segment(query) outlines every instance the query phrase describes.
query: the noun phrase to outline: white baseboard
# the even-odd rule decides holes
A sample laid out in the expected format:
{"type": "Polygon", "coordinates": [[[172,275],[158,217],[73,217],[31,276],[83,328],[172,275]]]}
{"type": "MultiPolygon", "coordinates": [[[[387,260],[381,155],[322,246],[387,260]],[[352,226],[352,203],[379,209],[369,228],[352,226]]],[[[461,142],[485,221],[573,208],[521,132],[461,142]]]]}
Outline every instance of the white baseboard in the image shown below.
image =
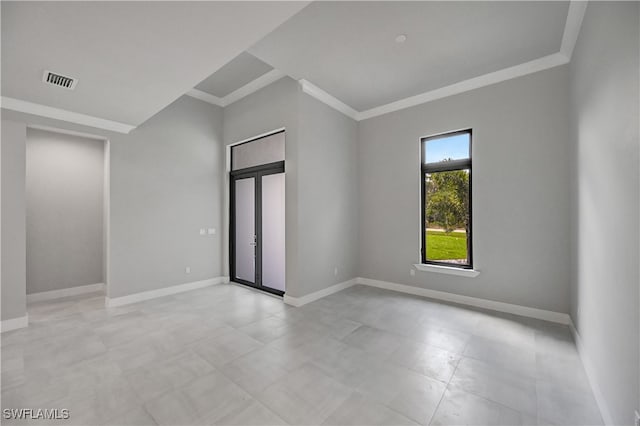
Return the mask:
{"type": "Polygon", "coordinates": [[[421,296],[439,300],[471,306],[533,318],[568,325],[571,321],[568,314],[545,310],[518,305],[495,301],[445,292],[400,284],[366,278],[357,278],[356,281],[359,284],[421,296]]]}
{"type": "Polygon", "coordinates": [[[352,279],[344,282],[333,285],[329,287],[307,295],[300,297],[293,297],[285,294],[283,299],[286,304],[296,307],[299,307],[332,294],[348,288],[356,284],[356,279],[352,279]]]}
{"type": "Polygon", "coordinates": [[[18,329],[28,327],[28,315],[24,315],[26,316],[5,320],[0,321],[0,332],[4,333],[5,332],[18,329]]]}
{"type": "Polygon", "coordinates": [[[226,277],[218,277],[200,281],[186,283],[158,289],[142,292],[120,297],[112,298],[107,297],[105,303],[106,307],[114,307],[126,305],[152,299],[192,290],[223,283],[226,277]]]}
{"type": "Polygon", "coordinates": [[[87,285],[74,287],[37,293],[27,294],[27,302],[30,303],[44,301],[90,293],[104,291],[104,283],[98,283],[87,285]]]}
{"type": "Polygon", "coordinates": [[[569,326],[573,336],[577,349],[579,355],[585,370],[592,391],[605,425],[614,425],[613,419],[604,398],[604,394],[602,393],[597,381],[595,373],[597,371],[586,352],[582,339],[571,320],[569,326]]]}
{"type": "Polygon", "coordinates": [[[358,284],[390,290],[434,299],[508,313],[568,325],[572,322],[568,314],[501,302],[434,290],[377,280],[359,277],[354,279],[340,283],[319,291],[300,297],[294,297],[284,294],[284,302],[292,306],[299,307],[337,292],[358,284]]]}

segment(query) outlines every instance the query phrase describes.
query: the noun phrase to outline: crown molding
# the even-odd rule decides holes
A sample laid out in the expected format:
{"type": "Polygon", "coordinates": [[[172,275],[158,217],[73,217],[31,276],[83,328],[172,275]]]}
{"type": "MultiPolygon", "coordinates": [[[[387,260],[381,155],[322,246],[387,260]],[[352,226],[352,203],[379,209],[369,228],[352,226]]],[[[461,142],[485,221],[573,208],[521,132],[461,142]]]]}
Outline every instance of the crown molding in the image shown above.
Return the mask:
{"type": "MultiPolygon", "coordinates": [[[[559,52],[524,63],[476,77],[376,107],[363,111],[358,111],[322,89],[305,79],[300,79],[299,83],[303,92],[311,96],[357,121],[364,120],[458,94],[523,76],[569,63],[577,40],[587,6],[589,0],[571,0],[570,2],[559,52]]],[[[219,98],[196,89],[189,91],[188,95],[216,105],[224,107],[274,82],[285,75],[275,69],[222,98],[219,98]]]]}
{"type": "Polygon", "coordinates": [[[275,69],[274,69],[221,98],[195,88],[185,93],[189,96],[217,106],[224,107],[229,105],[265,87],[280,79],[286,75],[275,69]]]}
{"type": "Polygon", "coordinates": [[[115,132],[127,134],[132,130],[136,128],[136,126],[70,111],[18,99],[2,96],[0,100],[0,105],[2,108],[19,112],[73,123],[115,132]]]}
{"type": "Polygon", "coordinates": [[[413,96],[363,111],[358,111],[306,80],[299,81],[303,91],[311,96],[343,113],[357,121],[364,120],[411,107],[483,87],[562,65],[569,63],[569,58],[563,54],[559,52],[524,63],[459,82],[454,84],[413,96]]]}
{"type": "Polygon", "coordinates": [[[508,68],[466,80],[447,86],[357,113],[358,120],[363,120],[417,105],[493,84],[569,63],[578,37],[587,6],[589,0],[572,0],[570,2],[559,52],[508,68]]]}
{"type": "Polygon", "coordinates": [[[569,8],[562,40],[561,44],[560,53],[567,57],[570,62],[573,51],[575,47],[582,23],[588,3],[588,1],[579,1],[574,0],[570,1],[569,8]]]}
{"type": "Polygon", "coordinates": [[[194,88],[187,92],[186,95],[214,105],[222,107],[224,106],[222,98],[215,96],[203,91],[194,88]]]}
{"type": "Polygon", "coordinates": [[[88,139],[101,140],[103,141],[108,140],[106,137],[98,135],[70,130],[53,127],[49,126],[28,124],[26,127],[30,129],[40,130],[44,131],[73,136],[80,137],[88,139]]]}
{"type": "Polygon", "coordinates": [[[538,59],[473,78],[407,98],[357,113],[358,120],[363,120],[433,101],[504,81],[558,66],[568,63],[569,59],[561,53],[556,53],[538,59]]]}
{"type": "Polygon", "coordinates": [[[313,84],[306,80],[302,79],[299,82],[303,92],[311,96],[351,118],[357,121],[360,113],[348,105],[313,84]]]}
{"type": "Polygon", "coordinates": [[[224,106],[227,106],[259,90],[267,86],[284,77],[285,77],[285,74],[278,70],[274,69],[250,82],[222,98],[224,106]]]}

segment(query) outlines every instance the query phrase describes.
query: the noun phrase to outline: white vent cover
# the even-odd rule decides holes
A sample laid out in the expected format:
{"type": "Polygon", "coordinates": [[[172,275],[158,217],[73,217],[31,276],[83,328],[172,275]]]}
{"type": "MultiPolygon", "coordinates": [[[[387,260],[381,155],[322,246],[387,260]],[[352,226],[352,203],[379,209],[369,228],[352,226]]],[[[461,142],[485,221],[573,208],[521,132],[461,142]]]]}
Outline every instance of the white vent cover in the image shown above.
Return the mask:
{"type": "Polygon", "coordinates": [[[69,90],[73,90],[77,83],[77,79],[49,71],[45,69],[43,76],[42,81],[48,84],[64,88],[69,90]]]}

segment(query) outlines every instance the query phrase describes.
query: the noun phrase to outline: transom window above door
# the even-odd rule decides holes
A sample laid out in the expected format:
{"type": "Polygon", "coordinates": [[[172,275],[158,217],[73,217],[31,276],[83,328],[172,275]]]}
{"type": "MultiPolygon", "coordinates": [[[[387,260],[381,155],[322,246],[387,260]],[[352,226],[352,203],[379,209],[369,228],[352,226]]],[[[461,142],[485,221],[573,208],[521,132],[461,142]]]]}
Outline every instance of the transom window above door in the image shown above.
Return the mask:
{"type": "Polygon", "coordinates": [[[285,160],[285,133],[284,130],[273,134],[236,145],[231,147],[231,170],[234,171],[277,162],[285,160]]]}

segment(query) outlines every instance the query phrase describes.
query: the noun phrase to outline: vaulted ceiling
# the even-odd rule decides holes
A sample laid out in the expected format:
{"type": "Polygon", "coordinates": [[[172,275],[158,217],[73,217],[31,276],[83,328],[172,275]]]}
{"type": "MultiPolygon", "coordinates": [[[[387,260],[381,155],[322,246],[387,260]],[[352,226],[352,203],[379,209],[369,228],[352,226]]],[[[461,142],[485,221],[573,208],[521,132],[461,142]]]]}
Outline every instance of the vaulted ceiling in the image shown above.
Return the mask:
{"type": "Polygon", "coordinates": [[[414,95],[526,62],[558,52],[560,48],[568,10],[568,2],[517,1],[513,2],[457,2],[413,2],[363,2],[317,2],[311,4],[248,50],[258,58],[296,79],[308,80],[358,111],[363,111],[414,95]],[[400,44],[394,39],[399,36],[405,36],[407,40],[400,44]]]}
{"type": "Polygon", "coordinates": [[[217,97],[222,98],[271,71],[273,67],[263,62],[247,52],[243,52],[206,79],[199,83],[196,88],[217,97]]]}
{"type": "Polygon", "coordinates": [[[180,2],[8,2],[2,1],[2,86],[3,106],[16,104],[13,99],[133,126],[139,125],[244,51],[304,7],[307,2],[180,2]],[[45,69],[79,79],[73,91],[47,85],[41,81],[45,69]]]}
{"type": "Polygon", "coordinates": [[[118,131],[134,128],[185,93],[224,107],[285,75],[302,81],[303,90],[327,98],[330,104],[358,120],[389,111],[396,104],[405,106],[568,62],[581,20],[579,2],[557,1],[476,1],[462,2],[402,1],[229,2],[2,2],[2,108],[36,110],[64,116],[93,117],[98,125],[119,126],[118,131]],[[78,78],[78,86],[72,91],[46,85],[41,80],[45,69],[78,78]]]}

